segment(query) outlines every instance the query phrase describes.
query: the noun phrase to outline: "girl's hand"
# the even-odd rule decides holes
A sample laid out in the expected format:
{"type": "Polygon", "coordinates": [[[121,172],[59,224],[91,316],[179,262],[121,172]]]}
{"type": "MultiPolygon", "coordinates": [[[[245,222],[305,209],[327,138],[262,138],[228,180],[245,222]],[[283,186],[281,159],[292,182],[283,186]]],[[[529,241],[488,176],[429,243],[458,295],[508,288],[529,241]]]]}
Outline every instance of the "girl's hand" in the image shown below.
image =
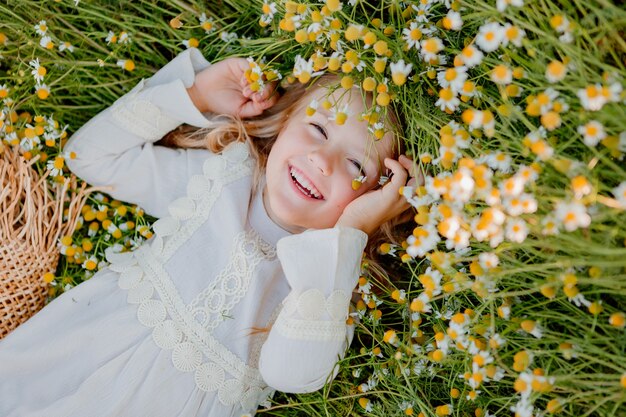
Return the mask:
{"type": "Polygon", "coordinates": [[[370,235],[384,223],[406,211],[410,206],[405,197],[400,194],[400,187],[407,186],[423,185],[423,176],[414,169],[412,160],[402,154],[397,161],[386,157],[383,164],[393,172],[391,179],[380,189],[368,191],[351,202],[344,210],[335,226],[345,226],[359,229],[370,235]]]}
{"type": "Polygon", "coordinates": [[[245,71],[250,68],[247,60],[243,58],[227,58],[208,67],[196,74],[194,84],[187,90],[195,106],[202,112],[209,112],[217,114],[226,114],[243,118],[256,116],[275,104],[278,98],[275,88],[275,83],[267,84],[263,91],[253,92],[249,87],[245,75],[245,71]]]}

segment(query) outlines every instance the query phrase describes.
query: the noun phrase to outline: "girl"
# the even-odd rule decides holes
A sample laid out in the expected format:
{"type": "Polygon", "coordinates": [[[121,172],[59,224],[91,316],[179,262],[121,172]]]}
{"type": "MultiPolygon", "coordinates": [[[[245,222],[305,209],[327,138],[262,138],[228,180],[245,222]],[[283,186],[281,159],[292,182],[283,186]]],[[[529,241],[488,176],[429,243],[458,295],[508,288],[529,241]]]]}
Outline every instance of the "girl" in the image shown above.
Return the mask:
{"type": "Polygon", "coordinates": [[[346,325],[351,294],[358,280],[361,256],[371,233],[409,208],[398,189],[416,181],[407,174],[412,165],[408,157],[392,158],[398,151],[391,132],[379,141],[368,140],[367,123],[355,117],[365,110],[360,91],[328,90],[328,81],[321,81],[306,91],[296,85],[278,100],[273,87],[254,94],[242,80],[248,65],[245,59],[228,59],[210,66],[197,49],[189,49],[92,119],[71,138],[65,148],[78,156],[67,163],[72,171],[92,185],[111,185],[110,193],[115,199],[136,203],[159,220],[153,225],[155,236],[131,253],[106,252],[110,264],[84,283],[55,300],[0,343],[0,416],[43,416],[238,416],[252,413],[275,390],[297,393],[316,391],[337,374],[336,364],[352,339],[353,327],[346,325]],[[310,117],[305,108],[313,101],[332,100],[350,115],[344,125],[333,122],[333,113],[321,108],[310,117]],[[155,145],[156,141],[183,123],[202,129],[185,136],[168,135],[167,141],[188,147],[184,150],[155,145]],[[381,188],[376,185],[383,165],[393,173],[390,181],[381,188]],[[362,175],[362,187],[353,190],[352,179],[362,175]],[[236,117],[251,118],[242,125],[236,117]]]}

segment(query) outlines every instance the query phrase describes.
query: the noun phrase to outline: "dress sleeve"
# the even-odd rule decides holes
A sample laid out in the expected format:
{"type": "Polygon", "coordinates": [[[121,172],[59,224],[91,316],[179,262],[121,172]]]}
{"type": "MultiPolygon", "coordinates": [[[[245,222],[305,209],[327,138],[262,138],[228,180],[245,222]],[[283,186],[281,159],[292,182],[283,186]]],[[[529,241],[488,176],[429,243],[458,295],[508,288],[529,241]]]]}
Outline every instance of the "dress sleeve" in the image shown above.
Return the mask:
{"type": "Polygon", "coordinates": [[[171,130],[184,123],[198,127],[211,127],[211,122],[193,104],[186,90],[194,83],[195,73],[211,65],[197,49],[190,48],[180,54],[150,78],[141,82],[112,105],[95,116],[75,133],[64,147],[66,154],[75,153],[74,159],[66,158],[67,165],[71,171],[88,183],[95,186],[111,186],[105,191],[116,199],[137,204],[152,216],[161,217],[167,214],[167,207],[170,202],[185,195],[185,186],[190,176],[202,173],[202,164],[212,154],[206,149],[173,149],[153,144],[171,130]]]}
{"type": "Polygon", "coordinates": [[[354,228],[339,227],[330,229],[311,230],[281,239],[277,245],[277,254],[291,289],[261,351],[259,362],[259,370],[266,383],[271,387],[284,392],[305,393],[316,391],[335,377],[338,371],[337,362],[344,357],[346,349],[352,341],[354,327],[346,324],[352,291],[357,284],[363,250],[367,241],[367,234],[354,228]]]}

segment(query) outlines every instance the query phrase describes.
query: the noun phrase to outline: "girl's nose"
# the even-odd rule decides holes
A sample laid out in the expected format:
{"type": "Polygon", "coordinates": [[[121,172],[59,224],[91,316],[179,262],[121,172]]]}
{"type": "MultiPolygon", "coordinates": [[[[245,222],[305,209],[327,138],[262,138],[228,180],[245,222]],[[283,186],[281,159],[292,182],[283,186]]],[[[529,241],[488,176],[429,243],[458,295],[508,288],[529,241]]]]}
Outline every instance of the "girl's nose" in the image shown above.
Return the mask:
{"type": "Polygon", "coordinates": [[[322,149],[318,149],[313,151],[309,152],[308,156],[308,160],[312,163],[314,167],[320,170],[324,176],[328,176],[332,174],[332,157],[323,150],[322,149]]]}

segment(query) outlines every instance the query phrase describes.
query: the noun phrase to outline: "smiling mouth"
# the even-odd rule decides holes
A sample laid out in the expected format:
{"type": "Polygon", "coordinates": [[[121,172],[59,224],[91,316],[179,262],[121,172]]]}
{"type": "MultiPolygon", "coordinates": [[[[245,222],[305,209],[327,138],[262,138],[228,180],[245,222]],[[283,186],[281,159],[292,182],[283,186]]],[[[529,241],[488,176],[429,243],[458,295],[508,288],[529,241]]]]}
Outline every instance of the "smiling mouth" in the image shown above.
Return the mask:
{"type": "Polygon", "coordinates": [[[323,196],[316,187],[312,184],[300,173],[293,167],[289,166],[289,171],[292,181],[300,191],[301,193],[310,198],[318,200],[324,200],[323,196]]]}

